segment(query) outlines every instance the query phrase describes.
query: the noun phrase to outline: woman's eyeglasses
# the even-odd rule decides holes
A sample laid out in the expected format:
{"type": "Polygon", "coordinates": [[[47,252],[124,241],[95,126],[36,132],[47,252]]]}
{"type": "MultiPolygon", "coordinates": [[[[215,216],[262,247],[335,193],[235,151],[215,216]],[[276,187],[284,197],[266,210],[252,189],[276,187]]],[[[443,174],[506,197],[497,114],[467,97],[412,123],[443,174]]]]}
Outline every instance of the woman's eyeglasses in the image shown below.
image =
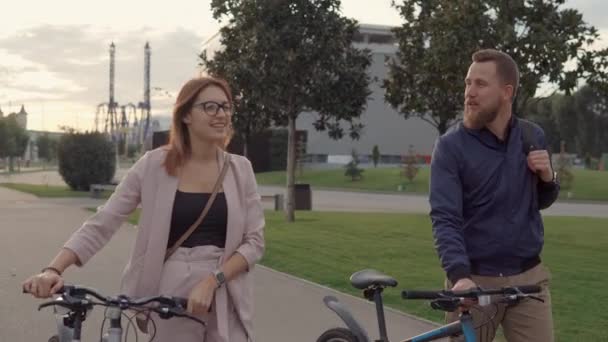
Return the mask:
{"type": "Polygon", "coordinates": [[[213,117],[218,115],[221,108],[227,116],[231,116],[233,108],[231,104],[227,102],[223,103],[219,103],[214,101],[207,101],[194,104],[193,107],[198,107],[202,109],[208,115],[213,117]]]}

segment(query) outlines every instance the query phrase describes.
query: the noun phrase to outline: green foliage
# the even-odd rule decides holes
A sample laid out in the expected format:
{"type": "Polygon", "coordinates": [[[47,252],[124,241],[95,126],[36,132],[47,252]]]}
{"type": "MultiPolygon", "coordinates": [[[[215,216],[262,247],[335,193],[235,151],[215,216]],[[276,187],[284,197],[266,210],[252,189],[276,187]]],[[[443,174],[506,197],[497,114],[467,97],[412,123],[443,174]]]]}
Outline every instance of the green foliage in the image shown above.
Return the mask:
{"type": "Polygon", "coordinates": [[[561,151],[558,157],[557,163],[557,167],[556,171],[558,175],[558,179],[560,184],[560,188],[563,190],[568,190],[572,189],[572,187],[574,180],[574,176],[571,170],[571,161],[566,158],[565,153],[565,147],[564,149],[565,142],[562,143],[561,151]]]}
{"type": "Polygon", "coordinates": [[[14,171],[14,158],[18,158],[23,156],[27,147],[29,141],[29,137],[27,131],[19,125],[14,115],[10,115],[4,118],[0,118],[0,158],[9,158],[9,171],[14,171]]]}
{"type": "Polygon", "coordinates": [[[36,140],[38,151],[38,157],[48,162],[56,159],[57,157],[58,140],[50,137],[47,132],[36,140]]]}
{"type": "Polygon", "coordinates": [[[571,95],[556,94],[546,99],[532,101],[527,107],[526,111],[533,120],[543,127],[548,144],[553,151],[560,151],[560,142],[564,141],[570,153],[576,153],[585,158],[587,167],[592,166],[594,160],[598,160],[607,149],[608,143],[608,95],[597,88],[589,86],[584,86],[571,95]]]}
{"type": "Polygon", "coordinates": [[[264,127],[271,123],[278,127],[284,126],[288,127],[287,180],[287,217],[290,222],[294,220],[296,153],[295,149],[296,119],[303,112],[309,112],[316,117],[313,124],[318,131],[327,131],[331,138],[340,139],[345,133],[342,124],[349,124],[349,137],[357,139],[363,126],[358,120],[366,105],[368,97],[371,93],[368,87],[371,79],[367,69],[371,63],[371,51],[356,49],[352,43],[358,28],[356,21],[342,16],[340,10],[341,0],[312,1],[308,0],[212,0],[211,5],[215,19],[228,19],[220,30],[223,49],[215,53],[211,61],[202,53],[202,64],[207,67],[210,74],[226,78],[231,83],[240,99],[239,110],[236,120],[240,130],[246,135],[250,128],[264,127]]]}
{"type": "Polygon", "coordinates": [[[383,85],[386,90],[385,99],[406,118],[415,116],[427,121],[443,133],[463,109],[464,80],[474,52],[483,48],[494,48],[510,54],[519,65],[521,78],[518,100],[515,105],[516,112],[523,115],[522,110],[535,95],[540,83],[551,83],[568,94],[575,89],[579,80],[584,79],[589,84],[607,88],[608,49],[592,51],[591,47],[599,37],[597,30],[583,21],[582,16],[577,10],[563,7],[564,0],[537,1],[465,0],[402,0],[394,3],[405,23],[394,31],[399,43],[396,58],[389,61],[389,74],[383,85]],[[575,65],[570,67],[573,60],[575,65]]]}
{"type": "Polygon", "coordinates": [[[357,151],[353,148],[351,155],[352,158],[350,162],[345,166],[346,170],[345,172],[345,176],[350,177],[351,177],[351,181],[357,181],[361,179],[363,174],[364,170],[358,167],[359,163],[359,159],[357,151]]]}
{"type": "Polygon", "coordinates": [[[413,182],[417,174],[419,169],[417,165],[417,157],[413,148],[411,144],[408,150],[408,154],[402,158],[403,162],[403,167],[402,176],[406,177],[411,184],[413,182]]]}
{"type": "Polygon", "coordinates": [[[377,145],[374,145],[372,152],[372,160],[375,168],[377,165],[379,161],[380,157],[380,153],[379,149],[377,145]]]}
{"type": "Polygon", "coordinates": [[[115,149],[112,143],[101,133],[77,133],[72,131],[67,133],[60,138],[58,149],[59,173],[72,190],[83,190],[88,191],[91,184],[108,184],[112,179],[116,170],[115,149]]]}

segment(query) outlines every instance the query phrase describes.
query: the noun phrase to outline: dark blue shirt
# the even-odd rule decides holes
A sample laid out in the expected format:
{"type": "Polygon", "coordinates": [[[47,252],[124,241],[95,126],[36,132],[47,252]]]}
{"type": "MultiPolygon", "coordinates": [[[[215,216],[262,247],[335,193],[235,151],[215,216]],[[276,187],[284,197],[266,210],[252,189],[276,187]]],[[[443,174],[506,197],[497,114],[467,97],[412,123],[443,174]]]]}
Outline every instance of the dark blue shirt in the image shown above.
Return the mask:
{"type": "MultiPolygon", "coordinates": [[[[527,156],[523,149],[521,121],[512,118],[505,141],[501,141],[488,129],[468,129],[460,122],[437,140],[433,153],[431,165],[430,195],[431,217],[435,242],[442,266],[453,283],[472,274],[492,276],[518,274],[523,261],[539,256],[543,245],[544,228],[539,210],[549,207],[557,197],[560,188],[555,182],[543,183],[527,166],[527,156]]],[[[533,137],[538,148],[547,149],[543,129],[533,124],[533,137]]]]}

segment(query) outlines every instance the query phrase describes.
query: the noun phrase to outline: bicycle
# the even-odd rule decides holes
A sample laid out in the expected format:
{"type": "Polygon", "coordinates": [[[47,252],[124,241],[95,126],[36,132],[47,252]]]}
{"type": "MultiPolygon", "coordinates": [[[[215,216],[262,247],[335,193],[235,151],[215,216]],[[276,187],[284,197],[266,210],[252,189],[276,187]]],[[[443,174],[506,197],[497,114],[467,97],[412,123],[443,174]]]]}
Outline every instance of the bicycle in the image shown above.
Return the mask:
{"type": "MultiPolygon", "coordinates": [[[[505,303],[513,305],[526,298],[540,301],[544,300],[529,294],[541,292],[540,286],[534,285],[524,285],[526,286],[507,287],[496,289],[488,289],[476,288],[465,291],[455,291],[443,290],[429,291],[403,290],[402,299],[426,299],[431,300],[431,308],[451,312],[458,310],[466,298],[477,300],[480,305],[488,305],[494,303],[505,303]]],[[[395,279],[376,270],[367,269],[352,274],[350,278],[352,286],[363,291],[363,295],[367,300],[375,302],[378,327],[380,337],[374,342],[389,342],[385,320],[382,297],[382,293],[386,287],[395,287],[399,284],[395,279]]],[[[371,342],[366,331],[345,306],[332,296],[326,296],[323,300],[326,306],[337,314],[348,328],[333,328],[326,331],[318,338],[316,342],[371,342]]],[[[464,335],[466,342],[477,342],[475,329],[487,324],[490,320],[478,327],[474,327],[471,313],[467,310],[463,310],[458,320],[419,335],[404,340],[401,342],[421,342],[434,341],[446,337],[464,335]]]]}
{"type": "MultiPolygon", "coordinates": [[[[93,289],[77,285],[64,285],[58,292],[59,296],[53,300],[45,302],[39,305],[38,310],[48,307],[53,306],[57,322],[57,334],[52,336],[48,342],[81,342],[82,325],[91,310],[96,306],[105,306],[106,310],[100,331],[100,342],[121,342],[123,336],[122,319],[125,315],[129,322],[126,331],[127,336],[131,326],[135,327],[132,317],[128,316],[123,312],[129,310],[139,314],[146,314],[155,311],[161,319],[169,319],[173,317],[182,317],[194,320],[204,326],[205,322],[186,313],[187,300],[183,298],[165,296],[147,297],[134,300],[124,295],[109,297],[102,295],[93,289]],[[111,324],[104,335],[103,331],[107,319],[111,324]]],[[[151,320],[155,332],[155,323],[151,320]]],[[[155,334],[149,340],[154,340],[155,334]]],[[[135,340],[138,340],[137,331],[135,340]]]]}

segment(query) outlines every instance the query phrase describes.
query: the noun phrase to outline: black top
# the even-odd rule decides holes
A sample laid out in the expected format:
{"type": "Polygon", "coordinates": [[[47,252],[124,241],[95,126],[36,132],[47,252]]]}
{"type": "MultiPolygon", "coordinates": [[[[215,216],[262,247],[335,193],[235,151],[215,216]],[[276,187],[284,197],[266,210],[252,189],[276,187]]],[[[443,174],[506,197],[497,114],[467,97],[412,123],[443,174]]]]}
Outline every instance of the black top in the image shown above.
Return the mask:
{"type": "MultiPolygon", "coordinates": [[[[208,213],[199,226],[184,242],[180,247],[188,247],[188,248],[205,245],[214,245],[221,248],[225,247],[228,214],[226,198],[224,192],[218,192],[214,201],[208,213]]],[[[210,197],[212,193],[194,193],[184,192],[177,190],[174,203],[171,222],[171,226],[168,244],[168,249],[183,235],[198,218],[210,197]]]]}

